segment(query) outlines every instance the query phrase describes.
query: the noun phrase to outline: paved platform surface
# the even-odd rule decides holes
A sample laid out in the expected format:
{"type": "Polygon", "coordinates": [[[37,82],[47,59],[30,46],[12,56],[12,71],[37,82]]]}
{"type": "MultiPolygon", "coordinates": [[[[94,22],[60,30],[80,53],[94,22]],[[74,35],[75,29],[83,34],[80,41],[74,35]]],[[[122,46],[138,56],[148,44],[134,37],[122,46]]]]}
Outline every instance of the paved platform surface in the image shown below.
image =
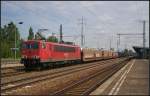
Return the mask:
{"type": "Polygon", "coordinates": [[[145,59],[135,59],[133,60],[132,60],[127,64],[119,71],[115,74],[103,84],[100,86],[94,91],[89,95],[148,95],[149,93],[149,61],[145,59]]]}

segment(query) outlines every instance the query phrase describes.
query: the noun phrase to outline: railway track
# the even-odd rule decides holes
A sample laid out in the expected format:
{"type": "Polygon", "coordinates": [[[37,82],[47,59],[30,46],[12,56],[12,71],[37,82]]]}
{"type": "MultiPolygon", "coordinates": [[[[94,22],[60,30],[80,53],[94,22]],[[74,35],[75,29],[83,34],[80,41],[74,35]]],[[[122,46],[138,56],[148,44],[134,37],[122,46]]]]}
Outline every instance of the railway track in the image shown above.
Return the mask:
{"type": "Polygon", "coordinates": [[[20,67],[16,66],[18,67],[10,67],[2,68],[1,71],[1,77],[3,78],[4,77],[8,77],[21,74],[26,73],[23,66],[18,66],[20,67]]]}
{"type": "MultiPolygon", "coordinates": [[[[26,71],[24,67],[25,66],[16,66],[12,67],[7,67],[1,68],[1,77],[3,78],[4,77],[8,77],[16,75],[25,74],[26,72],[24,71],[26,71]]],[[[90,63],[90,62],[89,61],[89,63],[90,63]]]]}
{"type": "Polygon", "coordinates": [[[27,85],[37,83],[42,81],[51,79],[59,77],[64,75],[71,74],[75,72],[78,72],[79,71],[88,69],[99,66],[102,66],[103,64],[110,63],[113,61],[120,62],[118,61],[121,60],[123,59],[120,59],[117,61],[116,60],[112,60],[102,61],[98,64],[96,64],[97,62],[91,65],[86,65],[80,66],[73,68],[59,71],[45,74],[40,75],[36,76],[34,76],[27,78],[22,79],[10,82],[2,83],[1,86],[1,92],[4,93],[15,89],[20,88],[27,85]]]}
{"type": "Polygon", "coordinates": [[[25,74],[27,73],[24,71],[20,71],[22,72],[11,72],[1,73],[1,77],[3,78],[4,77],[8,77],[16,75],[25,74]]]}
{"type": "Polygon", "coordinates": [[[88,95],[101,84],[116,72],[125,65],[128,61],[128,60],[125,61],[123,61],[119,63],[114,64],[111,66],[107,67],[92,75],[86,78],[80,80],[66,87],[61,90],[55,92],[55,93],[49,95],[88,95]]]}
{"type": "MultiPolygon", "coordinates": [[[[79,65],[74,65],[76,66],[72,66],[73,67],[75,68],[71,68],[71,69],[70,68],[71,66],[69,67],[68,68],[68,69],[66,68],[66,67],[61,68],[57,69],[53,69],[56,71],[50,70],[36,71],[30,71],[25,73],[27,74],[23,73],[23,75],[20,71],[20,73],[14,73],[14,75],[11,74],[11,71],[9,75],[12,75],[8,77],[9,76],[2,76],[1,83],[2,84],[7,84],[12,82],[12,83],[17,81],[21,81],[26,79],[30,79],[31,77],[35,77],[44,76],[50,74],[52,74],[61,72],[63,72],[58,70],[60,69],[60,70],[64,68],[68,70],[70,69],[71,70],[72,69],[79,68],[80,68],[80,67],[79,65]],[[54,71],[50,73],[49,71],[54,71]],[[19,76],[14,76],[16,74],[19,76]],[[14,80],[12,79],[15,78],[14,80]]],[[[112,60],[107,60],[107,62],[111,62],[116,59],[110,59],[112,60]]],[[[81,66],[81,67],[85,67],[83,66],[89,66],[87,65],[91,63],[88,63],[81,66]]],[[[100,61],[102,63],[106,61],[100,61]]],[[[120,59],[119,57],[118,60],[120,59]]],[[[64,71],[66,70],[62,70],[64,71]]]]}

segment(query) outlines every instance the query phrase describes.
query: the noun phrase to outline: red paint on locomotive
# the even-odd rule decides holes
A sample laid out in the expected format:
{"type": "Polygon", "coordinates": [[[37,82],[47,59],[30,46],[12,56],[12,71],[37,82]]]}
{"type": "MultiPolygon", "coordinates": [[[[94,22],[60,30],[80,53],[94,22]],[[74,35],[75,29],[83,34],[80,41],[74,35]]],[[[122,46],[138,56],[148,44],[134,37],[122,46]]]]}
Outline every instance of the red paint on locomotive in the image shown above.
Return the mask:
{"type": "Polygon", "coordinates": [[[63,61],[80,60],[81,58],[80,51],[80,47],[75,45],[71,45],[55,43],[42,41],[28,40],[30,41],[25,41],[23,44],[21,52],[22,56],[22,63],[24,63],[26,67],[28,64],[29,66],[33,64],[34,63],[38,64],[41,63],[50,62],[63,61]]]}

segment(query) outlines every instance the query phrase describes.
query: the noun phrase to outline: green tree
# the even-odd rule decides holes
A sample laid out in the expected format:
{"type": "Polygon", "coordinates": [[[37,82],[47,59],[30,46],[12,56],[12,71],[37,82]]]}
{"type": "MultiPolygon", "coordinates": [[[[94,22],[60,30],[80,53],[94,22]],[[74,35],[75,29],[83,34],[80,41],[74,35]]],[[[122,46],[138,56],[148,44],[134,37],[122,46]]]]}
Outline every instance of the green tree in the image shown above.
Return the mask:
{"type": "Polygon", "coordinates": [[[34,38],[34,33],[32,27],[30,27],[29,30],[28,40],[33,40],[34,38]]]}
{"type": "MultiPolygon", "coordinates": [[[[1,29],[0,33],[1,43],[1,47],[0,45],[1,49],[0,47],[1,51],[1,57],[4,58],[14,57],[13,51],[10,49],[15,47],[15,39],[16,41],[17,47],[16,45],[17,49],[19,47],[20,39],[20,34],[18,29],[14,23],[13,22],[9,22],[11,23],[8,23],[8,25],[3,25],[5,26],[1,27],[0,31],[1,29]]],[[[18,57],[19,55],[18,54],[20,53],[18,50],[17,55],[18,57]]]]}
{"type": "Polygon", "coordinates": [[[52,42],[58,42],[58,39],[54,36],[49,36],[47,39],[47,41],[52,42]]]}

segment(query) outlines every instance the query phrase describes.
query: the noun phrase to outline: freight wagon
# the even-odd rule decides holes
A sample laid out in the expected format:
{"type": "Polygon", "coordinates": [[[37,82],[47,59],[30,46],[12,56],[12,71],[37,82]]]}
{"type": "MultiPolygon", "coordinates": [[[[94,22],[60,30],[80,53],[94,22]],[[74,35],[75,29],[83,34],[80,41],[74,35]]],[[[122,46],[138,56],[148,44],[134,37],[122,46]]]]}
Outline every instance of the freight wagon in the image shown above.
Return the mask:
{"type": "Polygon", "coordinates": [[[81,48],[81,57],[82,59],[80,60],[85,61],[91,61],[95,60],[95,54],[94,54],[96,50],[91,48],[81,48]]]}

